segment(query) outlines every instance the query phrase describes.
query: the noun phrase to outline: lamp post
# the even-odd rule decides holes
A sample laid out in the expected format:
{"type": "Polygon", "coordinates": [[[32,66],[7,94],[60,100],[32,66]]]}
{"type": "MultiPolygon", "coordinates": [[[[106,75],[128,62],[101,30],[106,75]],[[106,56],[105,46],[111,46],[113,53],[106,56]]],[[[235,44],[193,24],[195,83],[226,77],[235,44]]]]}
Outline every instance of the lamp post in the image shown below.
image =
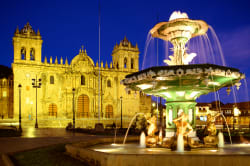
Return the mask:
{"type": "Polygon", "coordinates": [[[122,95],[120,98],[121,102],[121,128],[123,128],[122,123],[122,97],[123,99],[122,95]]]}
{"type": "Polygon", "coordinates": [[[20,84],[18,85],[19,91],[19,131],[22,132],[21,121],[21,89],[22,85],[20,84]]]}
{"type": "Polygon", "coordinates": [[[37,79],[37,74],[35,79],[32,79],[32,84],[33,88],[36,88],[36,117],[35,128],[38,128],[37,117],[37,88],[41,88],[41,79],[37,79]]]}
{"type": "Polygon", "coordinates": [[[75,103],[74,102],[75,88],[72,89],[73,95],[72,103],[73,113],[73,129],[75,129],[75,111],[74,107],[75,103]]]}

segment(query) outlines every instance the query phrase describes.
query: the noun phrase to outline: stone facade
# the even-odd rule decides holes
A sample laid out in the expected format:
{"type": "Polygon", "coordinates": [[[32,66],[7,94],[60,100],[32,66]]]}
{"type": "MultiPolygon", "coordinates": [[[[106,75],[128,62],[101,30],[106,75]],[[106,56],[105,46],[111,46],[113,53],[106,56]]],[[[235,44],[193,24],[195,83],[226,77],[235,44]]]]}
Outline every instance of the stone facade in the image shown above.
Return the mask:
{"type": "Polygon", "coordinates": [[[126,37],[120,43],[115,45],[112,54],[112,61],[109,66],[108,63],[94,64],[93,60],[87,55],[87,51],[82,47],[77,55],[69,63],[67,59],[63,60],[64,59],[55,57],[54,62],[51,56],[48,63],[46,56],[42,62],[42,54],[41,50],[43,41],[39,31],[35,32],[28,22],[22,30],[17,29],[13,37],[14,55],[14,61],[12,64],[14,79],[14,118],[17,119],[19,111],[19,93],[18,85],[22,84],[21,95],[22,105],[21,107],[24,126],[34,126],[36,115],[36,102],[37,104],[37,118],[39,127],[65,127],[67,123],[72,122],[73,110],[75,110],[76,120],[76,127],[93,127],[98,120],[100,109],[100,123],[109,124],[116,123],[118,127],[120,124],[121,111],[122,109],[123,127],[127,126],[129,121],[136,112],[150,112],[151,101],[149,97],[141,96],[133,91],[126,91],[124,86],[119,83],[128,74],[139,71],[139,51],[138,47],[131,44],[126,37]],[[148,107],[144,106],[142,107],[140,103],[145,103],[140,100],[147,100],[148,107]],[[40,84],[40,88],[33,88],[35,86],[40,84]]]}
{"type": "Polygon", "coordinates": [[[0,78],[0,119],[6,119],[13,118],[13,84],[12,75],[10,75],[10,76],[6,78],[7,77],[0,78]]]}

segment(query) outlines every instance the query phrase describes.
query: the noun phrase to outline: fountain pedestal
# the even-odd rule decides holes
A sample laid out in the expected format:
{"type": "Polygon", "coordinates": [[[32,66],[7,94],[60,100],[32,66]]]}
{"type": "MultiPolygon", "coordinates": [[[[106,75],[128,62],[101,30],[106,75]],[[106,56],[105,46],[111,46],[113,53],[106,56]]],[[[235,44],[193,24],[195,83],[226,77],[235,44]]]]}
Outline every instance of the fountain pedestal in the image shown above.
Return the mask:
{"type": "Polygon", "coordinates": [[[157,136],[147,136],[146,139],[146,147],[150,147],[151,148],[156,147],[158,142],[159,142],[159,137],[157,136]]]}
{"type": "Polygon", "coordinates": [[[206,147],[212,147],[217,146],[219,141],[217,136],[208,136],[204,137],[204,143],[206,147]]]}
{"type": "Polygon", "coordinates": [[[187,115],[188,115],[188,119],[187,119],[189,123],[192,127],[194,130],[195,128],[195,119],[196,121],[195,114],[195,108],[196,102],[194,101],[175,101],[171,102],[167,102],[166,105],[166,116],[167,114],[166,123],[165,136],[168,137],[172,137],[176,131],[176,126],[173,121],[173,119],[177,118],[180,113],[182,112],[187,115]]]}

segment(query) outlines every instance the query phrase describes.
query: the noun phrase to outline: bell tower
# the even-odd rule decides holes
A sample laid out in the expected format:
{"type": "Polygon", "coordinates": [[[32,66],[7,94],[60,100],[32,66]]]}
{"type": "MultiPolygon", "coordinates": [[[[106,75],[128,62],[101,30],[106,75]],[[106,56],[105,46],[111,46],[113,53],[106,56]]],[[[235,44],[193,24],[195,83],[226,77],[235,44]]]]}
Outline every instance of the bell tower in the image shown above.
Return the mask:
{"type": "Polygon", "coordinates": [[[131,44],[131,43],[125,36],[124,38],[120,43],[115,45],[112,53],[113,65],[116,69],[124,71],[135,72],[139,70],[139,50],[137,44],[135,46],[131,44]]]}
{"type": "Polygon", "coordinates": [[[34,30],[33,30],[29,23],[27,23],[24,27],[24,28],[19,31],[19,29],[17,28],[14,35],[13,39],[14,55],[14,63],[19,62],[23,63],[36,62],[38,63],[41,62],[41,53],[42,43],[43,41],[40,34],[39,30],[38,29],[36,34],[34,30]]]}

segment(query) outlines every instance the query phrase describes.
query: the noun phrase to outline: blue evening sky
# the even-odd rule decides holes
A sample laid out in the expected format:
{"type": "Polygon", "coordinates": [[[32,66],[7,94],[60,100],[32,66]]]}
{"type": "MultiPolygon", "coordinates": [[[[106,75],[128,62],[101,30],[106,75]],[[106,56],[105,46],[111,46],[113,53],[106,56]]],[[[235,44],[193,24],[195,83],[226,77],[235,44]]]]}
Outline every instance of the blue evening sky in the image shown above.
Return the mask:
{"type": "MultiPolygon", "coordinates": [[[[160,21],[168,21],[169,17],[173,11],[178,10],[186,12],[191,19],[200,19],[204,20],[215,29],[221,43],[225,58],[228,66],[238,68],[250,79],[250,71],[249,67],[250,57],[250,1],[246,0],[212,0],[208,1],[204,0],[199,0],[195,1],[191,0],[156,0],[152,1],[146,0],[101,0],[101,60],[111,62],[112,58],[111,55],[114,45],[126,36],[133,44],[138,43],[140,51],[140,65],[142,62],[145,43],[148,31],[157,23],[157,15],[160,21]]],[[[43,39],[42,58],[52,56],[54,60],[57,57],[68,57],[69,61],[79,52],[81,45],[85,47],[89,56],[96,62],[98,59],[98,0],[54,0],[27,0],[23,1],[17,0],[11,0],[7,1],[1,1],[0,10],[0,30],[1,34],[0,41],[1,52],[0,57],[0,64],[11,67],[13,60],[13,53],[12,38],[17,26],[21,29],[28,21],[36,32],[39,29],[43,39]]]]}

